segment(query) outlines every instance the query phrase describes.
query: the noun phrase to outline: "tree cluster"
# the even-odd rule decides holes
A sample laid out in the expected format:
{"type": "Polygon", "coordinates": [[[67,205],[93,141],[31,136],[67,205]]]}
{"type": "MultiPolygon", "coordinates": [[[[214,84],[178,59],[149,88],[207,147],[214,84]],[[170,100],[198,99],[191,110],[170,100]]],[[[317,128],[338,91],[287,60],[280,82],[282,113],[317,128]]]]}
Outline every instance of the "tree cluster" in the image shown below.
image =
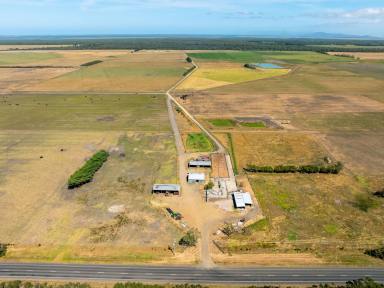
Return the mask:
{"type": "Polygon", "coordinates": [[[243,169],[247,172],[254,173],[293,173],[312,174],[316,173],[327,174],[338,174],[342,170],[343,166],[341,162],[337,162],[336,164],[332,165],[302,165],[298,166],[292,165],[288,165],[266,166],[259,166],[250,164],[243,169]]]}
{"type": "Polygon", "coordinates": [[[189,230],[179,241],[179,245],[184,246],[190,247],[195,246],[196,246],[198,237],[197,236],[195,231],[193,230],[189,230]]]}
{"type": "Polygon", "coordinates": [[[71,175],[68,181],[68,189],[72,189],[78,187],[79,187],[87,183],[91,182],[95,174],[102,166],[107,160],[109,156],[109,153],[104,150],[100,150],[102,151],[99,151],[95,154],[78,170],[75,173],[71,175]]]}
{"type": "Polygon", "coordinates": [[[378,258],[384,260],[384,246],[374,249],[370,249],[365,251],[365,254],[370,256],[373,257],[378,258]]]}
{"type": "Polygon", "coordinates": [[[378,191],[374,192],[374,196],[375,196],[379,197],[384,198],[384,187],[383,189],[378,191]]]}

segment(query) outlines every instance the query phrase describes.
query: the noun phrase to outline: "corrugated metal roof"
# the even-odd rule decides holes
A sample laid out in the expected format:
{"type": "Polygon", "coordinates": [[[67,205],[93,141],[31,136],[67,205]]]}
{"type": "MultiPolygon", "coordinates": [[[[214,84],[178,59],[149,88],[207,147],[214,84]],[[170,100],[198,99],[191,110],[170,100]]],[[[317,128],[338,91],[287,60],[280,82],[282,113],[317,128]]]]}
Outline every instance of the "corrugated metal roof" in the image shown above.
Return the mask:
{"type": "Polygon", "coordinates": [[[234,192],[232,195],[234,200],[235,206],[235,208],[245,208],[245,204],[244,199],[242,194],[244,194],[239,192],[234,192]]]}
{"type": "Polygon", "coordinates": [[[253,201],[251,196],[249,192],[242,193],[243,195],[244,203],[247,205],[253,205],[253,201]]]}
{"type": "Polygon", "coordinates": [[[180,191],[181,188],[180,185],[176,184],[154,184],[153,186],[153,190],[158,191],[180,191]]]}
{"type": "Polygon", "coordinates": [[[191,160],[190,162],[189,160],[189,165],[194,166],[211,166],[212,164],[210,160],[191,160]]]}
{"type": "Polygon", "coordinates": [[[204,181],[205,179],[205,174],[203,173],[189,173],[188,176],[188,180],[199,181],[204,181]]]}

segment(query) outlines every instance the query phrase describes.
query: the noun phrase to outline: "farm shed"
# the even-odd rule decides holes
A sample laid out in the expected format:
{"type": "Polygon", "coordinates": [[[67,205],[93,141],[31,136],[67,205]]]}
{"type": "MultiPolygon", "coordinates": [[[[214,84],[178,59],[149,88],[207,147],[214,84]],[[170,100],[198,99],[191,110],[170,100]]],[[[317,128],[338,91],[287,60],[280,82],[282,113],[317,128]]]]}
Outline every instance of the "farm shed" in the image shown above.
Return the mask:
{"type": "Polygon", "coordinates": [[[196,167],[209,168],[213,165],[212,164],[210,160],[191,160],[190,162],[189,160],[188,167],[196,167]]]}
{"type": "Polygon", "coordinates": [[[180,193],[181,188],[180,185],[176,184],[154,184],[153,186],[152,193],[170,193],[175,195],[179,195],[180,193]]]}
{"type": "Polygon", "coordinates": [[[243,194],[243,198],[245,205],[253,206],[251,205],[253,205],[253,201],[251,196],[249,192],[244,192],[246,193],[241,193],[243,194]]]}
{"type": "Polygon", "coordinates": [[[233,200],[234,204],[234,207],[238,209],[244,209],[246,207],[243,196],[243,193],[239,192],[234,192],[232,195],[233,200]]]}
{"type": "Polygon", "coordinates": [[[190,183],[201,183],[205,181],[205,174],[203,173],[188,173],[187,178],[187,182],[190,183]]]}

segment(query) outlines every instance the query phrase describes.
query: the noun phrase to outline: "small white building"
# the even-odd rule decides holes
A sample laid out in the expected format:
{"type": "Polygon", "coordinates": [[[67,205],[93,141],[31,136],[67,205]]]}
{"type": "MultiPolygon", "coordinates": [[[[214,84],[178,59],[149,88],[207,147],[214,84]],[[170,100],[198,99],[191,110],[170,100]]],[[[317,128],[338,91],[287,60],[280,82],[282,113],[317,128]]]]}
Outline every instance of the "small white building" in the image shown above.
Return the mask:
{"type": "Polygon", "coordinates": [[[234,192],[232,195],[234,206],[237,209],[243,209],[247,207],[245,206],[253,206],[253,201],[251,196],[249,192],[234,192]]]}
{"type": "Polygon", "coordinates": [[[181,186],[177,184],[154,184],[152,189],[152,193],[162,193],[166,194],[170,193],[175,195],[179,195],[180,194],[181,186]]]}
{"type": "Polygon", "coordinates": [[[203,173],[188,173],[187,176],[187,182],[192,184],[193,183],[204,183],[205,181],[205,174],[203,173]]]}

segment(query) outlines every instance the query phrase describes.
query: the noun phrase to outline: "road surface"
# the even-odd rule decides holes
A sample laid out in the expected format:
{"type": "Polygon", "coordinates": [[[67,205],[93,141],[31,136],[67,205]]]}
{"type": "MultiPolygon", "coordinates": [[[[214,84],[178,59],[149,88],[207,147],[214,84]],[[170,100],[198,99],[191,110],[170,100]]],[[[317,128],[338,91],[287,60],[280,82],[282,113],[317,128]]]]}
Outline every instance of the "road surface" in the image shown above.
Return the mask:
{"type": "Polygon", "coordinates": [[[69,281],[105,280],[118,281],[133,281],[179,283],[210,283],[241,284],[245,285],[256,284],[263,284],[267,283],[276,284],[305,283],[303,284],[322,283],[339,283],[365,277],[369,277],[379,282],[384,283],[384,268],[281,268],[218,268],[208,269],[193,267],[137,266],[103,265],[59,264],[46,264],[0,263],[0,278],[7,279],[39,279],[43,280],[56,279],[65,279],[69,281]]]}

